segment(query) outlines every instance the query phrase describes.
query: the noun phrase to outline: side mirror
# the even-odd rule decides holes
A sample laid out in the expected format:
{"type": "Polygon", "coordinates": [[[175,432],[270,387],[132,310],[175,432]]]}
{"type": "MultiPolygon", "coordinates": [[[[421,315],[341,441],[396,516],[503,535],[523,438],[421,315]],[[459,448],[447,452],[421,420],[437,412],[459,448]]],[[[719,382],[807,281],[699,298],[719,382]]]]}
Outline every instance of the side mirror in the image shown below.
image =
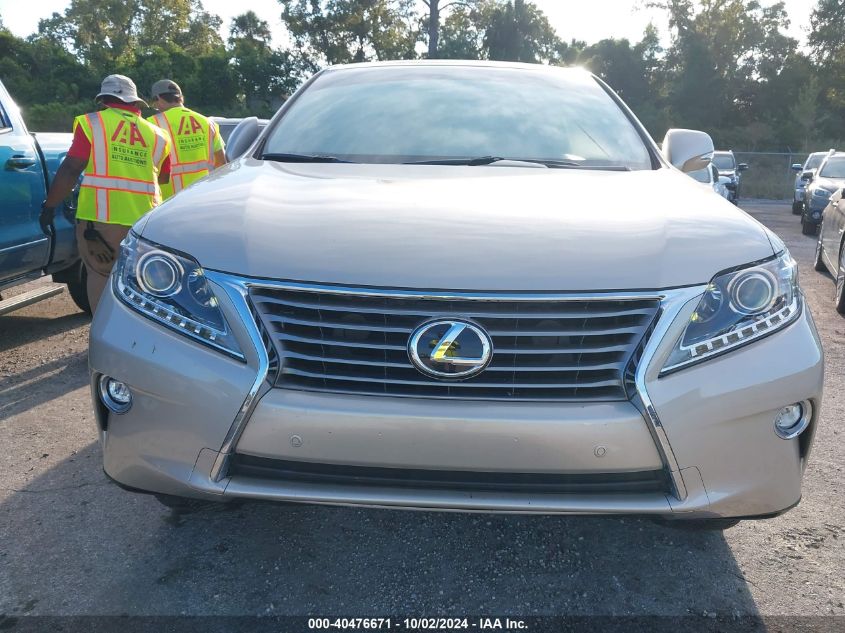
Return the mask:
{"type": "Polygon", "coordinates": [[[799,163],[795,163],[791,165],[791,170],[797,172],[801,171],[802,167],[803,166],[799,163]]]}
{"type": "Polygon", "coordinates": [[[740,173],[749,169],[749,165],[746,163],[739,163],[737,168],[740,173]]]}
{"type": "Polygon", "coordinates": [[[685,129],[671,129],[666,132],[662,145],[662,150],[665,158],[673,165],[685,173],[705,168],[710,164],[714,150],[714,145],[710,136],[704,132],[685,129]]]}
{"type": "Polygon", "coordinates": [[[258,137],[260,130],[257,117],[248,117],[240,121],[229,136],[229,140],[226,147],[226,159],[230,162],[242,156],[258,137]]]}
{"type": "Polygon", "coordinates": [[[812,180],[814,175],[814,172],[810,170],[811,171],[804,171],[801,175],[801,180],[805,181],[809,181],[808,182],[812,180]]]}

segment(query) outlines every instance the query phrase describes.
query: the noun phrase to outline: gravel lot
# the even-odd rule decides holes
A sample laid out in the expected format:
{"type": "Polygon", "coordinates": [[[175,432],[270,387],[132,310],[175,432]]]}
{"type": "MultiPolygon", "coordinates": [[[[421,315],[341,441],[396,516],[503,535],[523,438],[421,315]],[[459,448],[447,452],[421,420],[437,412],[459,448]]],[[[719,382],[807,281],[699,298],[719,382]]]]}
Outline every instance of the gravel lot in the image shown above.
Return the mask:
{"type": "Polygon", "coordinates": [[[781,235],[800,264],[802,283],[825,347],[827,372],[822,420],[806,477],[802,504],[784,516],[767,521],[743,523],[725,533],[686,533],[638,519],[494,516],[290,506],[250,503],[233,510],[207,509],[191,514],[174,514],[148,496],[129,494],[109,483],[103,475],[90,406],[86,371],[87,321],[65,293],[0,319],[0,625],[3,615],[162,614],[341,614],[366,616],[395,613],[423,615],[507,614],[756,615],[845,615],[845,546],[842,441],[845,415],[845,320],[834,311],[832,279],[811,270],[815,238],[803,237],[787,203],[745,204],[747,210],[781,235]]]}

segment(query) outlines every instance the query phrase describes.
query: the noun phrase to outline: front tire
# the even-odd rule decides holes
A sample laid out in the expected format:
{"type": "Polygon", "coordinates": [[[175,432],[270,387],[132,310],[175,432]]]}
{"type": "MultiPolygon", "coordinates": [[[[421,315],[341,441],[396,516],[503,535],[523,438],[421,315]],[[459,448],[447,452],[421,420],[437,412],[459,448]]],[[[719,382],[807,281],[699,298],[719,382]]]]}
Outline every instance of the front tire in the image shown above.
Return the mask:
{"type": "Polygon", "coordinates": [[[70,268],[62,271],[54,276],[54,281],[64,282],[66,285],[71,298],[78,308],[90,316],[92,316],[92,312],[87,293],[87,271],[82,261],[80,260],[70,268]]]}
{"type": "Polygon", "coordinates": [[[800,202],[795,202],[795,200],[792,204],[792,214],[797,215],[801,215],[803,211],[803,204],[800,202]]]}
{"type": "Polygon", "coordinates": [[[824,261],[823,249],[822,240],[823,231],[821,229],[819,232],[819,237],[817,241],[815,252],[814,263],[814,270],[818,272],[827,272],[827,267],[824,261]]]}
{"type": "Polygon", "coordinates": [[[840,250],[838,269],[836,275],[836,290],[835,297],[836,309],[840,314],[845,315],[845,245],[840,250]]]}
{"type": "Polygon", "coordinates": [[[802,234],[806,236],[811,236],[816,235],[818,227],[815,223],[809,222],[802,216],[802,234]]]}

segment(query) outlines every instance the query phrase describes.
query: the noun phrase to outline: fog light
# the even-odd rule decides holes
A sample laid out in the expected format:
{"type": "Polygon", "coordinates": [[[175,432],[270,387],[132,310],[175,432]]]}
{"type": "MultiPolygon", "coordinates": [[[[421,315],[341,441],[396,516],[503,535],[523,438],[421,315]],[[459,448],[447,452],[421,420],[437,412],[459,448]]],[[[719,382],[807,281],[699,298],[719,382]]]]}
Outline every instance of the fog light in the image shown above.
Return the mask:
{"type": "Polygon", "coordinates": [[[104,404],[112,411],[118,414],[125,413],[131,407],[132,401],[132,397],[129,388],[125,383],[104,375],[100,377],[99,385],[100,397],[104,404]]]}
{"type": "Polygon", "coordinates": [[[821,216],[821,212],[815,211],[812,214],[812,218],[815,219],[819,219],[821,216]]]}
{"type": "Polygon", "coordinates": [[[812,408],[808,400],[801,403],[796,403],[782,408],[775,417],[774,424],[774,429],[777,435],[783,439],[791,439],[797,436],[806,429],[811,418],[812,408]]]}

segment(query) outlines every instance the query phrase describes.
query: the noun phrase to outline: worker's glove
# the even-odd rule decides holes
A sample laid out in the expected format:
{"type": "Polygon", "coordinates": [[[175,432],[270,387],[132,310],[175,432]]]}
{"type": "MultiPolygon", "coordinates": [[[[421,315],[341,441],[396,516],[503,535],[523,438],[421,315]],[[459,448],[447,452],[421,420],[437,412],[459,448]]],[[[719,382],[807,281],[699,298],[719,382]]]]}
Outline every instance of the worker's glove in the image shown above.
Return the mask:
{"type": "Polygon", "coordinates": [[[47,206],[46,202],[43,202],[41,208],[41,212],[39,217],[39,221],[42,231],[46,234],[50,234],[52,230],[56,208],[47,206]]]}

